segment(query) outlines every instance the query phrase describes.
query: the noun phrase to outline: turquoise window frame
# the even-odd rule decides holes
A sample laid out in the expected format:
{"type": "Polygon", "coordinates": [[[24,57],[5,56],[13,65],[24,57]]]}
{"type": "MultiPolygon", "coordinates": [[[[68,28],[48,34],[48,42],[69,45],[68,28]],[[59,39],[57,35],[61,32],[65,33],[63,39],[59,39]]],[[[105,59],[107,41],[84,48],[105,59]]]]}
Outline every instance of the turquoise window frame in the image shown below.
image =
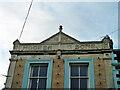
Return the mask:
{"type": "Polygon", "coordinates": [[[119,69],[118,71],[115,67],[115,64],[117,66],[119,64],[117,60],[114,59],[115,56],[116,58],[116,53],[115,55],[112,51],[111,55],[112,57],[112,68],[113,72],[114,84],[115,90],[119,90],[117,89],[120,88],[120,85],[117,84],[117,81],[120,81],[120,78],[116,77],[116,74],[119,74],[119,69]]]}
{"type": "Polygon", "coordinates": [[[65,59],[65,73],[64,77],[65,75],[64,82],[64,88],[70,88],[70,77],[69,79],[70,75],[70,64],[83,64],[81,63],[85,64],[89,64],[89,68],[88,66],[89,71],[89,75],[90,85],[89,84],[90,87],[88,88],[95,88],[95,80],[94,67],[94,63],[93,59],[65,59]]]}
{"type": "Polygon", "coordinates": [[[48,68],[47,77],[47,81],[46,88],[51,88],[52,80],[52,72],[53,64],[53,60],[51,59],[32,59],[30,60],[26,60],[24,72],[22,84],[22,88],[28,88],[28,85],[29,81],[28,83],[29,79],[30,68],[30,64],[48,64],[48,68]]]}

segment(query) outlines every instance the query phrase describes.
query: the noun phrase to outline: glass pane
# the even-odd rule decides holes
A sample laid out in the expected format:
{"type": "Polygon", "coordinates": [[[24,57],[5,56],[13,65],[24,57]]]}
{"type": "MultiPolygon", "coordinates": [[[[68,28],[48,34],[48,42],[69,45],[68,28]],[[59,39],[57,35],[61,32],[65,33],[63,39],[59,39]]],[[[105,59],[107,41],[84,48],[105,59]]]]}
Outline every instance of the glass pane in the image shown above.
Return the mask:
{"type": "Polygon", "coordinates": [[[71,76],[79,76],[79,66],[75,65],[72,65],[71,68],[71,76]]]}
{"type": "Polygon", "coordinates": [[[47,76],[47,66],[40,66],[40,72],[39,76],[47,76]]]}
{"type": "Polygon", "coordinates": [[[31,79],[31,83],[30,88],[35,88],[33,89],[37,88],[37,79],[31,79]]]}
{"type": "Polygon", "coordinates": [[[79,88],[79,79],[71,79],[71,88],[79,88]]]}
{"type": "Polygon", "coordinates": [[[39,66],[32,66],[32,72],[31,76],[34,77],[38,76],[38,72],[39,66]]]}
{"type": "Polygon", "coordinates": [[[85,66],[81,65],[80,68],[80,76],[88,76],[88,66],[86,65],[87,66],[83,65],[85,66]]]}
{"type": "Polygon", "coordinates": [[[80,79],[80,88],[87,88],[87,79],[80,79]]]}
{"type": "Polygon", "coordinates": [[[43,89],[47,88],[46,87],[46,80],[48,79],[39,79],[39,84],[38,88],[43,89]]]}

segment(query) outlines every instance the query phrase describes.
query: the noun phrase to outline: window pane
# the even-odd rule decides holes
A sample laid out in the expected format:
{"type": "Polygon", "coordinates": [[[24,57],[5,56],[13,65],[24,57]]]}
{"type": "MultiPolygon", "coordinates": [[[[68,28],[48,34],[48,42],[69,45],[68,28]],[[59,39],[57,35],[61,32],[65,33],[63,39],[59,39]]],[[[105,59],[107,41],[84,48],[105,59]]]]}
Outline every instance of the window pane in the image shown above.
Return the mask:
{"type": "Polygon", "coordinates": [[[80,68],[80,76],[88,76],[88,66],[86,65],[87,66],[83,65],[85,66],[81,65],[80,68]]]}
{"type": "Polygon", "coordinates": [[[31,79],[31,83],[30,88],[37,88],[37,79],[31,79]]]}
{"type": "Polygon", "coordinates": [[[48,79],[39,79],[39,84],[38,88],[46,89],[44,88],[46,88],[46,80],[48,79]]]}
{"type": "Polygon", "coordinates": [[[38,72],[39,66],[32,66],[32,77],[34,77],[38,76],[38,72]]]}
{"type": "Polygon", "coordinates": [[[80,79],[80,88],[87,88],[87,79],[80,79]]]}
{"type": "Polygon", "coordinates": [[[79,76],[79,66],[75,65],[73,66],[72,64],[71,69],[71,76],[79,76]]]}
{"type": "Polygon", "coordinates": [[[71,88],[79,88],[79,79],[71,79],[71,88]]]}
{"type": "Polygon", "coordinates": [[[40,72],[39,76],[47,76],[47,66],[40,66],[40,72]]]}

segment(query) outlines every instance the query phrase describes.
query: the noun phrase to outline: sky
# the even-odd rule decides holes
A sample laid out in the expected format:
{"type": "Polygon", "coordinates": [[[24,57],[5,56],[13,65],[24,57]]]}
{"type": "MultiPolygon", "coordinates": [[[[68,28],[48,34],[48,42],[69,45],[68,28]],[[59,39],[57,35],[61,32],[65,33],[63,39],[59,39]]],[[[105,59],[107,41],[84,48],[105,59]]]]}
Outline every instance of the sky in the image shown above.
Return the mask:
{"type": "MultiPolygon", "coordinates": [[[[98,2],[82,2],[76,1],[77,2],[70,0],[73,2],[66,0],[66,2],[56,2],[52,0],[52,2],[41,2],[37,1],[33,2],[33,4],[27,21],[21,38],[20,41],[22,43],[38,43],[46,39],[54,34],[58,32],[59,25],[63,25],[63,32],[75,38],[80,41],[99,41],[102,39],[101,37],[106,35],[118,29],[118,5],[117,0],[113,2],[108,2],[108,0],[105,1],[107,2],[99,2],[101,0],[98,0],[98,2]]],[[[9,50],[13,50],[13,43],[17,38],[18,40],[23,24],[24,20],[26,16],[28,8],[30,4],[30,0],[25,2],[22,0],[23,1],[19,2],[16,0],[9,0],[9,2],[6,0],[1,0],[0,3],[0,89],[4,87],[4,85],[6,78],[1,75],[2,74],[7,75],[7,71],[9,66],[9,61],[10,55],[9,50]]],[[[111,39],[112,39],[114,44],[114,48],[118,48],[118,31],[114,33],[109,35],[111,39]]]]}

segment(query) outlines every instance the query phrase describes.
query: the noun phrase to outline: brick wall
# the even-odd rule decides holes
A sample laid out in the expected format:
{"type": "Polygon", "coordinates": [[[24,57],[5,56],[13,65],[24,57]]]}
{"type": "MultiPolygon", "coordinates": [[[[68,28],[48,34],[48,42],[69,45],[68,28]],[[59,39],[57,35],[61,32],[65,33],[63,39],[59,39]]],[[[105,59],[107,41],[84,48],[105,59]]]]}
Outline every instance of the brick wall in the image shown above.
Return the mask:
{"type": "Polygon", "coordinates": [[[18,60],[16,64],[16,65],[13,78],[12,88],[21,88],[22,87],[22,83],[24,71],[25,64],[25,60],[18,60]]]}
{"type": "MultiPolygon", "coordinates": [[[[64,88],[64,68],[65,70],[64,63],[64,59],[54,59],[53,65],[52,80],[52,88],[64,88]]],[[[94,63],[95,77],[95,88],[104,88],[108,87],[106,85],[106,78],[105,71],[106,73],[105,68],[105,64],[103,59],[93,58],[94,59],[94,63]]],[[[23,77],[25,64],[25,60],[18,60],[16,64],[15,71],[14,70],[14,75],[13,79],[12,88],[21,88],[22,84],[23,77]]]]}
{"type": "Polygon", "coordinates": [[[95,88],[106,88],[106,80],[105,71],[105,67],[104,60],[102,59],[94,58],[94,64],[95,78],[95,88]]]}
{"type": "Polygon", "coordinates": [[[62,59],[54,59],[53,67],[52,78],[52,88],[64,88],[64,60],[62,59]]]}

